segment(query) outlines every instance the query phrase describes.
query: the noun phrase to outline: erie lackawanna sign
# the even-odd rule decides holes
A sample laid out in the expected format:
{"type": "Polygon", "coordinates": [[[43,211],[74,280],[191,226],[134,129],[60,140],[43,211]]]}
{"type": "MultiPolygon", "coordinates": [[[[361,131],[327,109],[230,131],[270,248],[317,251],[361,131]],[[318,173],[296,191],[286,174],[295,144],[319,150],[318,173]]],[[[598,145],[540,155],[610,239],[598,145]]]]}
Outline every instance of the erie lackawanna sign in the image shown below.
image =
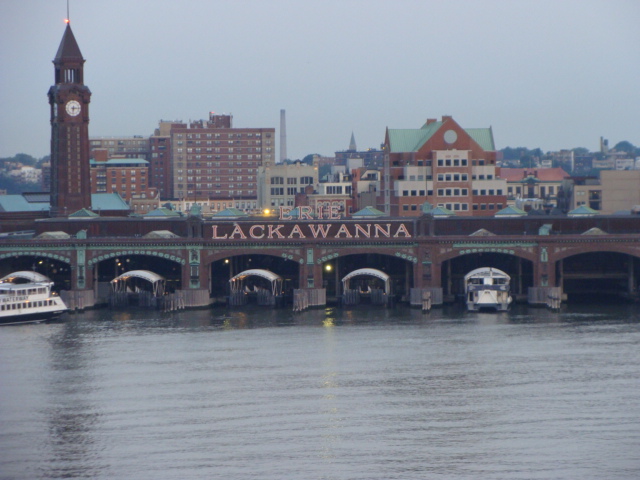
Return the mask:
{"type": "Polygon", "coordinates": [[[315,219],[311,215],[311,209],[307,207],[300,208],[297,215],[292,215],[288,209],[281,207],[278,221],[272,221],[258,222],[249,220],[215,224],[211,225],[211,238],[215,240],[258,240],[265,239],[269,240],[314,239],[405,239],[412,238],[413,223],[398,221],[346,221],[332,208],[323,219],[321,211],[315,212],[315,219]]]}
{"type": "Polygon", "coordinates": [[[222,224],[212,225],[212,239],[217,240],[282,239],[393,239],[412,238],[411,225],[401,222],[371,223],[285,223],[281,224],[273,223],[253,224],[240,222],[228,225],[222,224]]]}

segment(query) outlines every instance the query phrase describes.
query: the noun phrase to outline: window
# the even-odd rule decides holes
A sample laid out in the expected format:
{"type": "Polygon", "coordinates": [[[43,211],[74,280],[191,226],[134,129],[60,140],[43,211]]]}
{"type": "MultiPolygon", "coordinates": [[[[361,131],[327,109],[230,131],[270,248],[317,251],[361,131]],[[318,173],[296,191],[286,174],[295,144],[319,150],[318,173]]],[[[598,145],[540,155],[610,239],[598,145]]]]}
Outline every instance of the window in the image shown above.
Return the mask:
{"type": "Polygon", "coordinates": [[[274,185],[280,185],[284,184],[284,178],[282,177],[272,177],[271,180],[271,184],[274,185]]]}

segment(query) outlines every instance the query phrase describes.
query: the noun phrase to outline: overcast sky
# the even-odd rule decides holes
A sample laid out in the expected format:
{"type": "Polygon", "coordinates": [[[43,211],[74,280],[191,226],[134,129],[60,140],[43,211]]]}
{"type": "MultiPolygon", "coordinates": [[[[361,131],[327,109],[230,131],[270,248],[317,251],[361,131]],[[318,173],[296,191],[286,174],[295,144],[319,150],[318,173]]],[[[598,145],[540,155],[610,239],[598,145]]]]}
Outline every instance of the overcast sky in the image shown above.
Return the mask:
{"type": "MultiPolygon", "coordinates": [[[[423,0],[228,0],[70,0],[71,25],[85,60],[85,81],[92,91],[90,136],[152,135],[160,119],[189,121],[208,117],[208,111],[233,114],[235,127],[275,127],[279,136],[280,109],[286,109],[288,157],[298,159],[309,153],[328,155],[347,148],[353,131],[359,149],[381,146],[386,128],[420,128],[426,119],[451,115],[464,127],[492,127],[497,148],[524,146],[546,151],[582,146],[596,151],[601,135],[609,139],[611,146],[624,139],[640,146],[640,0],[461,1],[423,0]]],[[[0,5],[0,157],[23,152],[39,157],[49,153],[50,130],[47,91],[53,80],[53,59],[65,28],[66,0],[1,0],[0,5]]]]}

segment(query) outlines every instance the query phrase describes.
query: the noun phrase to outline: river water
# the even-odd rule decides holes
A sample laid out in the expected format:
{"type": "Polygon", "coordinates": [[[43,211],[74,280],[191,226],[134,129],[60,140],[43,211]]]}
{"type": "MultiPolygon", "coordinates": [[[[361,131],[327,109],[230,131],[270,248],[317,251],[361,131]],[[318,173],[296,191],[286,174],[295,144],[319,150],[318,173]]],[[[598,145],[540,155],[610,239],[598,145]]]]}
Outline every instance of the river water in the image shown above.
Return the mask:
{"type": "Polygon", "coordinates": [[[104,309],[65,317],[62,322],[0,327],[0,479],[387,479],[640,479],[640,306],[592,306],[563,308],[559,313],[518,306],[508,313],[466,313],[459,307],[448,307],[427,313],[402,307],[391,310],[363,306],[349,310],[330,308],[299,313],[253,307],[235,311],[220,309],[161,314],[149,311],[112,312],[104,309]]]}

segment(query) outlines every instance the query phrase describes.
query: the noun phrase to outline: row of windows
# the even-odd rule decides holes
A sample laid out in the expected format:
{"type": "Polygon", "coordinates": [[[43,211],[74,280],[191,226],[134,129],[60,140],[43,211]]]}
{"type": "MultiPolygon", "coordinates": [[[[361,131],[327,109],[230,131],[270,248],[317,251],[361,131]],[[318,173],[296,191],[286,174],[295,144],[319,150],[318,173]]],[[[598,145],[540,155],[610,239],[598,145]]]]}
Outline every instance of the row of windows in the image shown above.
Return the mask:
{"type": "Polygon", "coordinates": [[[444,166],[448,167],[453,166],[468,166],[468,160],[466,159],[438,159],[437,165],[440,167],[444,167],[444,166]]]}
{"type": "Polygon", "coordinates": [[[430,190],[426,191],[427,190],[403,190],[402,195],[403,196],[413,196],[411,197],[418,196],[425,196],[425,193],[429,194],[427,195],[432,195],[434,191],[430,190]]]}
{"type": "MultiPolygon", "coordinates": [[[[302,187],[299,188],[295,187],[287,187],[286,191],[288,196],[293,196],[297,194],[298,193],[304,193],[304,188],[302,187]]],[[[272,187],[271,190],[271,195],[274,196],[283,196],[284,194],[284,187],[272,187]]]]}
{"type": "Polygon", "coordinates": [[[473,206],[473,210],[482,210],[480,211],[489,210],[502,210],[503,208],[503,204],[497,203],[499,204],[474,204],[473,206]]]}
{"type": "Polygon", "coordinates": [[[445,181],[449,182],[454,181],[454,182],[459,181],[468,181],[468,174],[464,173],[449,173],[445,174],[438,174],[437,177],[438,181],[445,181]]]}
{"type": "Polygon", "coordinates": [[[49,299],[49,300],[36,301],[10,304],[4,304],[0,305],[0,311],[13,310],[21,309],[34,308],[46,306],[50,306],[54,305],[54,301],[49,299]]]}
{"type": "MultiPolygon", "coordinates": [[[[204,149],[198,148],[192,148],[190,147],[186,149],[186,153],[192,154],[195,153],[223,153],[228,154],[232,153],[239,154],[249,154],[251,157],[250,152],[256,152],[260,153],[262,149],[258,147],[254,148],[247,148],[243,149],[230,147],[225,149],[221,150],[221,148],[208,148],[204,149]]],[[[176,150],[177,153],[185,153],[185,149],[181,147],[177,147],[176,150]]],[[[271,153],[271,148],[267,148],[266,151],[271,153]]]]}
{"type": "Polygon", "coordinates": [[[503,193],[502,189],[480,189],[478,190],[474,189],[473,191],[472,189],[472,194],[476,196],[479,195],[483,196],[486,195],[503,195],[503,193]]]}
{"type": "Polygon", "coordinates": [[[343,194],[343,190],[345,194],[351,194],[352,188],[351,186],[345,186],[343,189],[343,186],[327,186],[326,189],[326,193],[329,194],[343,194]]]}
{"type": "MultiPolygon", "coordinates": [[[[198,139],[203,138],[221,138],[223,134],[219,133],[211,134],[213,133],[199,134],[194,134],[190,133],[185,136],[190,139],[194,138],[198,139]]],[[[243,134],[250,138],[254,136],[256,137],[260,137],[262,133],[245,133],[247,134],[239,133],[227,133],[227,138],[242,138],[243,134]]],[[[175,135],[178,138],[183,138],[183,133],[179,133],[175,135]]],[[[271,134],[267,132],[266,137],[271,138],[271,134]]]]}
{"type": "Polygon", "coordinates": [[[450,189],[439,189],[438,188],[437,193],[439,197],[448,196],[468,196],[468,189],[464,188],[461,189],[457,188],[452,188],[450,189]]]}
{"type": "MultiPolygon", "coordinates": [[[[555,187],[553,186],[548,186],[548,194],[550,195],[554,195],[555,193],[555,187]]],[[[523,188],[519,187],[515,187],[515,191],[516,195],[522,193],[523,188]]],[[[545,196],[546,188],[543,186],[540,187],[540,195],[545,196]]],[[[514,187],[508,187],[508,194],[513,194],[513,189],[514,187]]],[[[576,193],[580,195],[580,192],[576,193]]]]}
{"type": "Polygon", "coordinates": [[[468,211],[469,207],[470,206],[466,203],[446,203],[442,204],[438,204],[438,206],[446,208],[447,210],[454,211],[468,211]]]}
{"type": "MultiPolygon", "coordinates": [[[[215,190],[201,191],[187,190],[187,197],[204,197],[214,193],[215,195],[227,197],[232,197],[236,196],[241,197],[243,196],[248,197],[255,197],[257,192],[253,191],[231,190],[227,191],[215,190]]],[[[184,192],[180,189],[177,193],[177,197],[182,197],[184,192]]],[[[179,188],[183,188],[183,186],[179,186],[179,188]]]]}
{"type": "Polygon", "coordinates": [[[494,179],[494,175],[490,174],[485,175],[472,175],[472,180],[492,180],[494,179]]]}
{"type": "MultiPolygon", "coordinates": [[[[197,140],[196,142],[190,140],[186,143],[189,145],[196,144],[194,145],[198,146],[207,145],[205,146],[213,145],[220,145],[223,143],[219,140],[202,142],[197,140]]],[[[239,140],[228,140],[226,145],[249,145],[249,143],[245,143],[239,140]]],[[[251,144],[257,145],[261,145],[263,143],[259,140],[257,140],[251,144]]],[[[178,146],[183,146],[185,142],[181,141],[177,141],[176,144],[178,146]]],[[[267,140],[264,144],[271,145],[270,140],[267,140]]]]}
{"type": "MultiPolygon", "coordinates": [[[[284,185],[285,177],[275,176],[270,178],[270,183],[273,185],[284,185]]],[[[300,184],[304,185],[313,184],[313,177],[309,176],[300,177],[300,184]]],[[[287,185],[294,185],[298,183],[298,178],[294,177],[287,177],[287,185]]]]}
{"type": "Polygon", "coordinates": [[[271,201],[271,207],[285,206],[293,206],[294,204],[294,200],[290,198],[272,198],[271,201]]]}

